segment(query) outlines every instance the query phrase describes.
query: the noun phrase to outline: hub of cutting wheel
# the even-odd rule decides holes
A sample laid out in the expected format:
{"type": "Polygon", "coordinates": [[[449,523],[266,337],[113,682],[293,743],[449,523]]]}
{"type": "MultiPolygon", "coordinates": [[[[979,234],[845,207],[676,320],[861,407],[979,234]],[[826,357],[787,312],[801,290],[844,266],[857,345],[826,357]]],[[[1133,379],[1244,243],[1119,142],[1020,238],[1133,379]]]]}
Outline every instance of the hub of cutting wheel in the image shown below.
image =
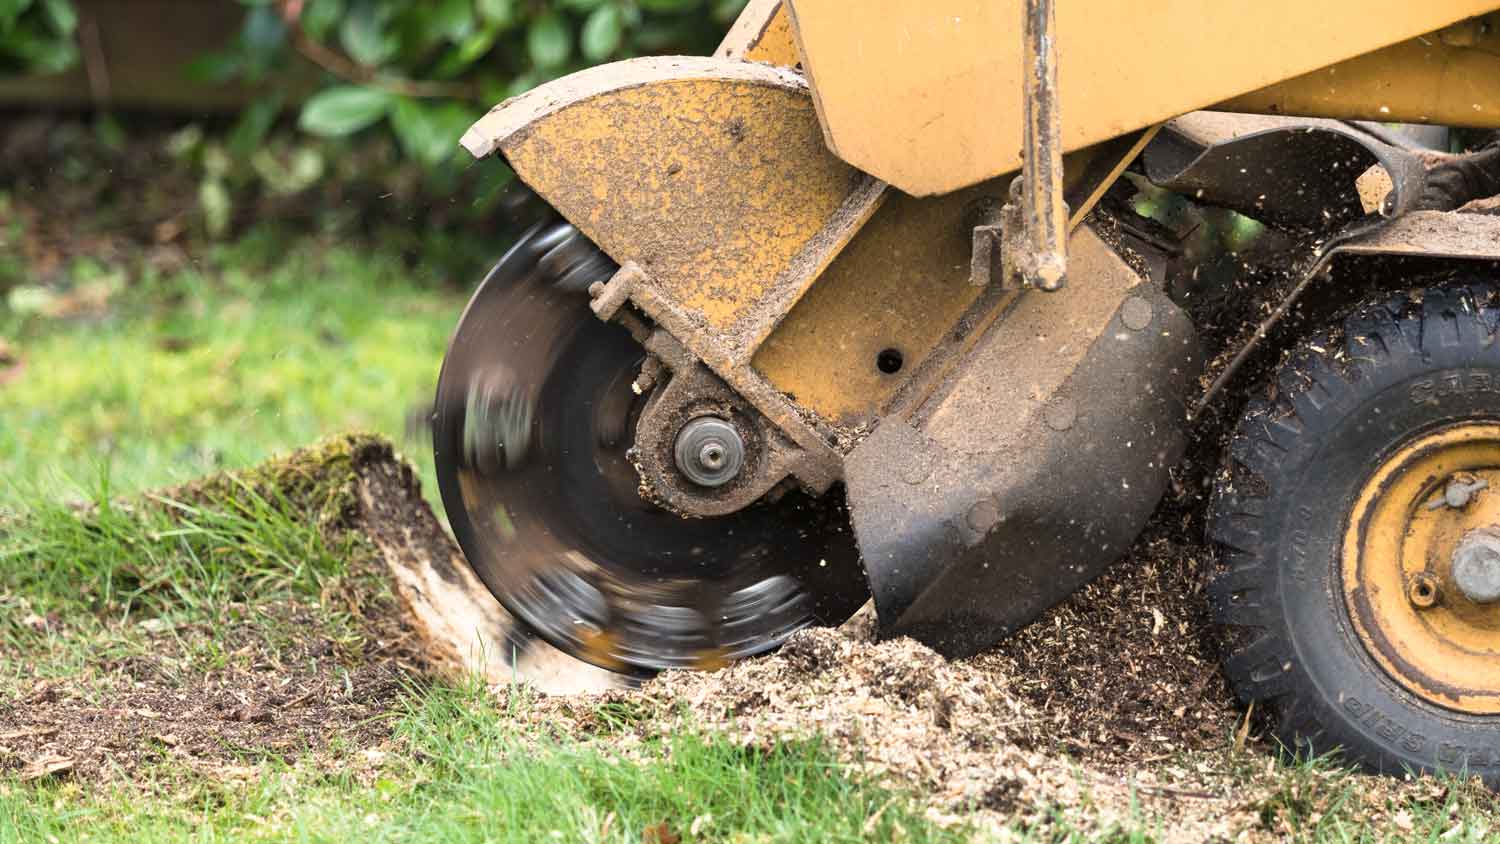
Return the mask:
{"type": "Polygon", "coordinates": [[[725,420],[711,416],[701,416],[685,424],[677,435],[674,451],[677,468],[693,483],[707,487],[718,487],[730,482],[738,475],[744,461],[745,451],[744,443],[735,427],[725,420]]]}

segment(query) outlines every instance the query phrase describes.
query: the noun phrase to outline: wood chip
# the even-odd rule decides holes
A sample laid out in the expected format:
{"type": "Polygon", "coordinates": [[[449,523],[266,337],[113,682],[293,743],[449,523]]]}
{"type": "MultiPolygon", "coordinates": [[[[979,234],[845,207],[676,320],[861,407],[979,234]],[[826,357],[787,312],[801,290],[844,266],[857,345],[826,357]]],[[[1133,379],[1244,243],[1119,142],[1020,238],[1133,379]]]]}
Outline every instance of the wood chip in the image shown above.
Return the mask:
{"type": "Polygon", "coordinates": [[[73,770],[76,761],[71,758],[55,755],[48,755],[34,760],[26,765],[19,776],[22,781],[32,781],[50,777],[65,775],[73,770]]]}
{"type": "Polygon", "coordinates": [[[269,711],[260,707],[246,705],[233,710],[227,715],[227,720],[238,722],[259,723],[269,723],[274,719],[269,711]]]}
{"type": "Polygon", "coordinates": [[[668,823],[662,822],[644,828],[642,834],[642,844],[679,844],[680,836],[672,830],[668,823]]]}
{"type": "Polygon", "coordinates": [[[24,738],[41,737],[48,737],[54,735],[59,732],[59,727],[41,727],[37,728],[21,729],[0,734],[0,741],[10,741],[24,738]]]}

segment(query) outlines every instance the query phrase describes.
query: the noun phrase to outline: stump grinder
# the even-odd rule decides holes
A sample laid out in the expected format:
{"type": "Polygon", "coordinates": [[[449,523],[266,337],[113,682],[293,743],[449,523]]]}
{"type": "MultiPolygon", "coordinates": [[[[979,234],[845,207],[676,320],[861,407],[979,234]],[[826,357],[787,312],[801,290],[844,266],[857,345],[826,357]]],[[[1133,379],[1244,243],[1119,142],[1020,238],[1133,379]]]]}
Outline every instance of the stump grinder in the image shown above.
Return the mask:
{"type": "Polygon", "coordinates": [[[752,0],[714,57],[642,57],[574,73],[498,105],[462,141],[476,159],[501,158],[548,210],[484,279],[458,325],[442,371],[433,421],[441,492],[455,534],[480,579],[536,637],[588,662],[626,673],[716,666],[769,650],[807,624],[838,624],[871,598],[884,635],[909,635],[950,656],[973,654],[1024,626],[1124,554],[1162,501],[1201,501],[1216,568],[1207,590],[1235,692],[1274,716],[1280,738],[1296,750],[1335,751],[1380,772],[1449,771],[1500,781],[1500,216],[1451,210],[1481,192],[1474,162],[1409,148],[1388,123],[1500,129],[1500,0],[1274,0],[1230,6],[1185,0],[752,0]],[[1246,270],[1218,288],[1184,270],[1181,232],[1136,213],[1144,190],[1258,221],[1274,272],[1246,270]],[[1182,459],[1195,441],[1222,466],[1196,474],[1182,459]]]}

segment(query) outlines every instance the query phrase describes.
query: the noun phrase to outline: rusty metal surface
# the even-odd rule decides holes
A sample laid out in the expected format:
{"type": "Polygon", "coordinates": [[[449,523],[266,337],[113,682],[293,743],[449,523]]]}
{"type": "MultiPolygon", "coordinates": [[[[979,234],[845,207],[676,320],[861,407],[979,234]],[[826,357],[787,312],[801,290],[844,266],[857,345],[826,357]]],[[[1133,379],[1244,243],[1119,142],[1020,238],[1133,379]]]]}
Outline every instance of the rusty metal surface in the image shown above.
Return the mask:
{"type": "Polygon", "coordinates": [[[836,478],[840,470],[836,463],[822,470],[809,468],[806,455],[758,410],[705,367],[668,333],[658,328],[649,335],[644,346],[671,373],[668,379],[659,378],[637,423],[634,462],[643,484],[642,495],[678,513],[699,517],[723,516],[742,510],[763,497],[790,474],[814,478],[820,470],[836,478]],[[739,475],[730,483],[711,488],[694,484],[678,470],[675,460],[675,440],[684,423],[701,416],[713,416],[733,424],[745,445],[745,460],[739,475]]]}
{"type": "Polygon", "coordinates": [[[1201,364],[1191,322],[1159,291],[1142,280],[1086,226],[1070,242],[1076,284],[1056,293],[1021,292],[935,394],[910,412],[890,415],[846,459],[846,481],[854,524],[883,627],[888,633],[912,635],[950,654],[973,653],[1019,627],[1093,577],[1124,551],[1157,503],[1171,466],[1183,450],[1183,399],[1201,364]]]}
{"type": "Polygon", "coordinates": [[[1459,423],[1415,439],[1376,468],[1353,502],[1340,556],[1344,597],[1362,645],[1391,677],[1416,696],[1458,712],[1486,715],[1500,714],[1500,616],[1494,605],[1470,600],[1456,582],[1455,555],[1468,536],[1484,534],[1500,524],[1500,496],[1492,487],[1500,483],[1500,425],[1489,423],[1459,423]],[[1448,500],[1447,486],[1459,481],[1467,492],[1448,500]]]}
{"type": "Polygon", "coordinates": [[[1060,57],[1057,36],[1055,4],[1052,0],[1026,0],[1023,31],[1024,42],[1022,74],[1026,120],[1023,125],[1022,197],[1017,218],[1024,230],[1024,238],[1002,240],[1002,249],[1008,242],[1021,245],[1014,255],[1002,257],[1002,266],[1014,264],[1018,268],[1023,286],[1054,292],[1065,284],[1067,264],[1066,251],[1069,217],[1063,193],[1063,152],[1061,138],[1060,94],[1058,87],[1060,57]]]}
{"type": "MultiPolygon", "coordinates": [[[[944,193],[1018,169],[1021,144],[1021,0],[927,0],[867,0],[852,14],[847,0],[788,0],[830,145],[845,160],[911,194],[944,193]]],[[[1274,0],[1238,7],[1188,0],[1131,0],[1113,3],[1061,3],[1058,9],[1059,47],[1074,59],[1060,69],[1064,149],[1073,150],[1145,127],[1500,8],[1497,0],[1335,0],[1320,3],[1274,0]]],[[[1356,117],[1386,119],[1377,111],[1356,117]]]]}
{"type": "Polygon", "coordinates": [[[1483,260],[1500,260],[1500,218],[1492,215],[1449,212],[1423,211],[1409,213],[1373,235],[1341,246],[1338,250],[1339,255],[1380,255],[1483,260]]]}
{"type": "Polygon", "coordinates": [[[1214,107],[1232,111],[1479,127],[1500,127],[1500,88],[1492,82],[1500,77],[1500,17],[1494,14],[1461,22],[1431,35],[1405,41],[1242,96],[1214,107]]]}
{"type": "Polygon", "coordinates": [[[1231,208],[1271,224],[1310,231],[1329,231],[1365,216],[1356,180],[1372,166],[1380,164],[1392,177],[1399,206],[1388,210],[1395,217],[1420,195],[1425,169],[1418,155],[1383,143],[1338,121],[1289,119],[1247,115],[1199,112],[1170,121],[1143,153],[1142,161],[1150,181],[1207,203],[1231,208]]]}
{"type": "MultiPolygon", "coordinates": [[[[980,230],[1006,200],[1007,182],[996,180],[939,197],[916,198],[895,191],[754,354],[753,367],[778,389],[794,397],[799,404],[846,429],[858,429],[895,407],[917,401],[933,387],[1014,293],[999,285],[997,230],[987,244],[980,230]],[[904,361],[898,373],[882,372],[876,364],[881,351],[898,350],[904,361]],[[975,283],[975,249],[986,247],[993,279],[975,283]]],[[[1080,205],[1070,224],[1075,227],[1155,133],[1154,129],[1069,154],[1064,161],[1064,191],[1080,205]]]]}
{"type": "Polygon", "coordinates": [[[1225,206],[1305,235],[1305,254],[1297,257],[1292,272],[1298,281],[1212,375],[1209,385],[1194,403],[1193,416],[1198,418],[1222,393],[1265,340],[1339,254],[1373,238],[1405,218],[1422,193],[1426,172],[1422,159],[1413,152],[1382,143],[1370,135],[1335,121],[1310,121],[1226,114],[1195,113],[1170,122],[1141,156],[1147,174],[1154,183],[1193,196],[1207,203],[1225,206]],[[1377,214],[1366,214],[1359,186],[1359,178],[1377,164],[1390,178],[1392,188],[1377,214]]]}
{"type": "Polygon", "coordinates": [[[1077,152],[1065,158],[1065,200],[1070,211],[1069,230],[1077,229],[1129,167],[1159,134],[1163,126],[1159,124],[1136,133],[1125,135],[1091,148],[1077,152]]]}
{"type": "Polygon", "coordinates": [[[822,145],[814,111],[801,78],[788,71],[755,64],[709,59],[651,58],[622,62],[577,73],[507,102],[474,126],[464,142],[477,156],[498,148],[524,181],[617,261],[636,260],[662,295],[708,329],[726,332],[776,288],[812,281],[803,250],[836,216],[846,212],[845,199],[871,180],[831,156],[822,145]]]}
{"type": "Polygon", "coordinates": [[[800,61],[788,14],[781,0],[751,0],[742,11],[714,54],[717,57],[762,62],[785,67],[795,67],[800,61]]]}
{"type": "Polygon", "coordinates": [[[966,217],[973,204],[986,200],[997,201],[1003,185],[991,183],[943,197],[918,199],[896,192],[830,266],[757,351],[752,366],[770,382],[806,408],[843,427],[857,427],[872,422],[924,364],[982,292],[968,283],[970,245],[966,217]],[[903,360],[900,370],[890,374],[879,369],[878,356],[887,349],[899,350],[903,360]]]}

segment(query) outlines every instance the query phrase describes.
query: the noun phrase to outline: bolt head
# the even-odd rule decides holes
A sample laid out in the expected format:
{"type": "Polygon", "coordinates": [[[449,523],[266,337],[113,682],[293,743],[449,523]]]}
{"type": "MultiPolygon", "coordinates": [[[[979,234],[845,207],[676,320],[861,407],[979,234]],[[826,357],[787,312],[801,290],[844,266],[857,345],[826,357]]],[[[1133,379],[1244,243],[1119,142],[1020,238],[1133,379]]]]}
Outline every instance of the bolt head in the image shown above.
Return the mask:
{"type": "Polygon", "coordinates": [[[1440,598],[1440,592],[1436,578],[1426,573],[1421,573],[1412,578],[1408,585],[1408,598],[1411,604],[1419,609],[1428,609],[1438,605],[1440,598]]]}
{"type": "Polygon", "coordinates": [[[1493,530],[1477,529],[1466,535],[1454,553],[1451,562],[1451,576],[1454,584],[1464,597],[1476,603],[1485,604],[1500,602],[1500,534],[1493,530]]]}
{"type": "Polygon", "coordinates": [[[739,474],[745,459],[745,447],[739,433],[729,421],[713,416],[703,416],[689,421],[679,432],[673,449],[678,470],[689,480],[698,485],[708,487],[718,487],[730,482],[739,474]]]}

